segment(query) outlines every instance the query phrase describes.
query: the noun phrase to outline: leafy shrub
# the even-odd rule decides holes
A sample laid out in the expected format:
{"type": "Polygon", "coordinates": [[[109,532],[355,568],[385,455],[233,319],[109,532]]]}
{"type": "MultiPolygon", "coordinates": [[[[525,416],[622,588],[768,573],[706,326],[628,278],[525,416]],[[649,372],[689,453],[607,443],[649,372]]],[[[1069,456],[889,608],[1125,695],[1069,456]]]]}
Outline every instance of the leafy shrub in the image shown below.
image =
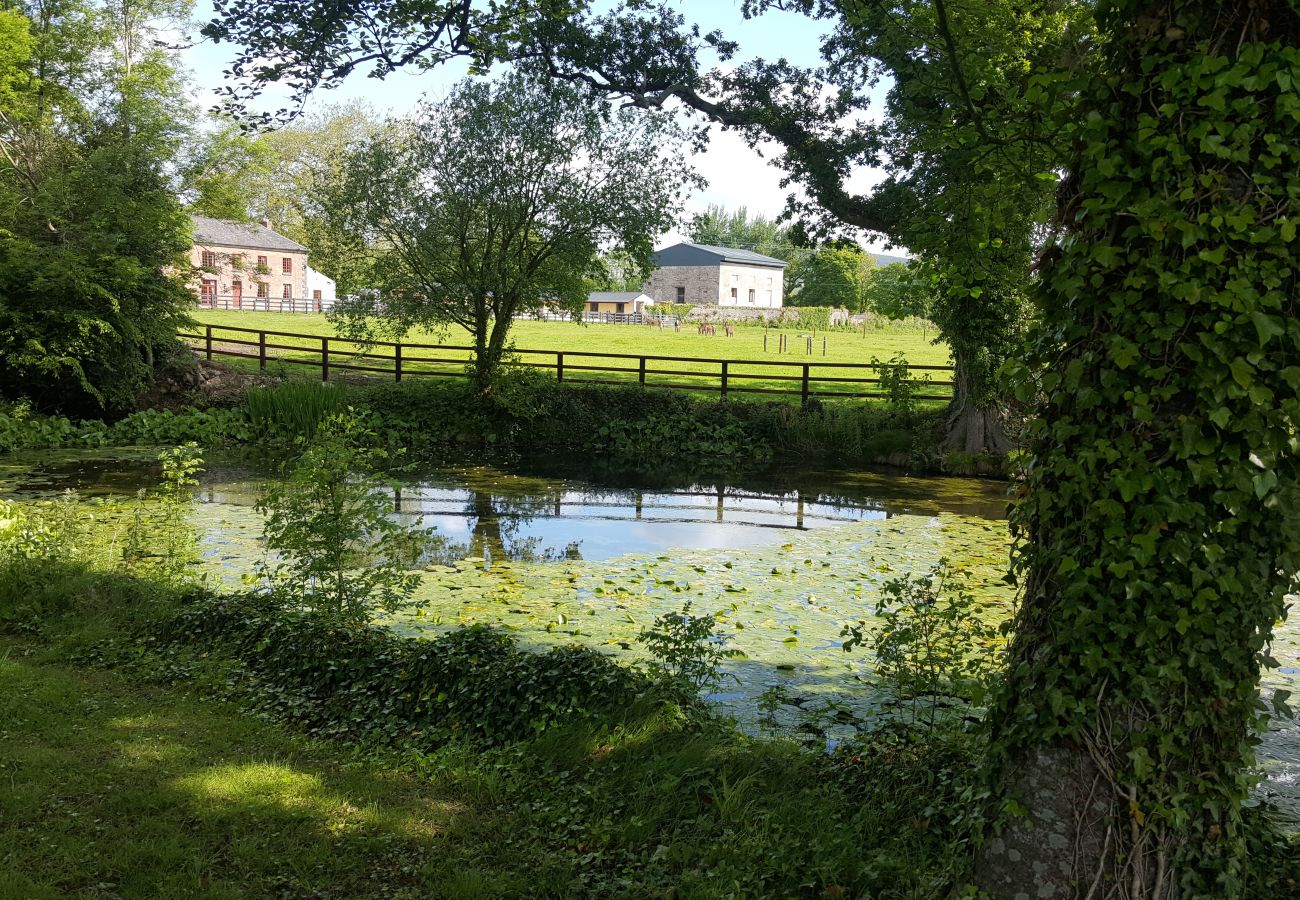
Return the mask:
{"type": "Polygon", "coordinates": [[[372,447],[375,437],[350,413],[325,418],[312,439],[301,438],[304,449],[281,482],[275,483],[255,506],[265,517],[264,538],[268,548],[279,553],[279,562],[261,564],[260,573],[273,590],[317,615],[354,627],[367,621],[373,604],[390,611],[398,608],[415,589],[420,579],[410,568],[427,547],[429,531],[408,530],[390,518],[391,502],[381,491],[388,484],[372,474],[389,455],[372,447]]]}
{"type": "Polygon", "coordinates": [[[429,747],[457,739],[482,746],[526,739],[560,723],[579,719],[618,716],[641,694],[645,686],[635,673],[596,651],[561,647],[544,653],[527,652],[505,633],[481,626],[459,629],[433,639],[401,638],[381,627],[350,628],[285,606],[275,597],[251,595],[239,597],[200,598],[181,608],[162,630],[165,637],[183,645],[195,641],[215,646],[239,660],[253,680],[253,701],[262,711],[321,736],[429,747]]]}
{"type": "Polygon", "coordinates": [[[869,639],[865,620],[843,627],[843,649],[847,652],[869,641],[875,655],[877,672],[902,700],[909,701],[912,721],[934,726],[942,700],[957,700],[975,705],[981,704],[999,670],[994,648],[998,630],[980,619],[978,602],[959,579],[964,573],[941,560],[924,576],[904,576],[885,582],[875,613],[884,621],[869,639]]]}
{"type": "Polygon", "coordinates": [[[199,484],[196,475],[202,471],[203,459],[196,443],[190,442],[163,452],[158,456],[162,467],[162,482],[155,491],[139,490],[124,538],[121,560],[126,570],[171,585],[178,585],[191,579],[194,567],[200,559],[197,533],[187,520],[194,504],[193,488],[199,484]]]}
{"type": "Polygon", "coordinates": [[[314,380],[286,382],[270,388],[252,388],[246,394],[243,407],[255,434],[310,438],[327,418],[343,413],[347,408],[347,396],[343,387],[314,380]]]}
{"type": "Polygon", "coordinates": [[[874,357],[871,362],[878,374],[879,388],[886,396],[889,403],[902,413],[911,414],[915,407],[915,395],[920,385],[931,380],[927,374],[918,380],[911,375],[909,364],[902,354],[897,354],[887,361],[882,361],[874,357]]]}
{"type": "Polygon", "coordinates": [[[728,655],[723,642],[716,633],[717,618],[713,615],[691,615],[691,602],[686,602],[680,611],[669,612],[657,617],[651,626],[641,630],[637,640],[646,646],[652,657],[647,669],[651,679],[690,699],[706,688],[718,684],[722,677],[720,669],[722,661],[728,655]]]}
{"type": "Polygon", "coordinates": [[[832,309],[828,307],[797,307],[798,317],[798,327],[803,330],[820,331],[827,330],[830,326],[832,309]]]}

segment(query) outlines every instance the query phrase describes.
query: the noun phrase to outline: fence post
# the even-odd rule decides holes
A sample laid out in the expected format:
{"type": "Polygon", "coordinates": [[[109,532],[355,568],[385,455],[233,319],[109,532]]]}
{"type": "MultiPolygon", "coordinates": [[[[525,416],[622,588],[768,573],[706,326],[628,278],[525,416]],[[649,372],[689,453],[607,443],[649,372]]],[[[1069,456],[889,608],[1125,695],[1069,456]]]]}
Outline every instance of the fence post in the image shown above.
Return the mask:
{"type": "Polygon", "coordinates": [[[823,356],[827,356],[827,337],[823,335],[823,356]]]}
{"type": "Polygon", "coordinates": [[[646,382],[646,357],[642,356],[639,360],[639,383],[644,386],[646,382]]]}
{"type": "Polygon", "coordinates": [[[402,376],[402,343],[396,343],[394,348],[395,352],[395,381],[400,383],[402,376]]]}
{"type": "Polygon", "coordinates": [[[564,354],[561,352],[557,352],[556,357],[557,360],[556,365],[557,381],[563,381],[564,363],[564,354]]]}
{"type": "Polygon", "coordinates": [[[322,336],[321,341],[321,355],[322,381],[329,381],[329,353],[328,338],[322,336]]]}
{"type": "Polygon", "coordinates": [[[809,402],[810,378],[810,365],[805,363],[802,367],[801,403],[805,408],[809,402]]]}
{"type": "Polygon", "coordinates": [[[721,361],[721,398],[725,400],[728,395],[728,381],[729,365],[728,361],[721,361]]]}
{"type": "Polygon", "coordinates": [[[212,325],[207,325],[205,330],[206,334],[206,360],[211,361],[213,357],[213,348],[212,325]]]}
{"type": "Polygon", "coordinates": [[[266,331],[259,331],[259,369],[265,372],[267,359],[266,335],[266,331]]]}

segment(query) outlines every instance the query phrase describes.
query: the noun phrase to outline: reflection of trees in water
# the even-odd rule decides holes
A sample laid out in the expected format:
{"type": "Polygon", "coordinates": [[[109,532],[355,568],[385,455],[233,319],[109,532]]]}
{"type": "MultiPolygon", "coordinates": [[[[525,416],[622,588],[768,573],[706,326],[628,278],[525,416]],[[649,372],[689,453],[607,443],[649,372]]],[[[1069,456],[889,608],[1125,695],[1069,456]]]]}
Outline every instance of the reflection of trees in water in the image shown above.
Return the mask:
{"type": "MultiPolygon", "coordinates": [[[[541,562],[582,559],[579,543],[574,541],[561,548],[543,546],[543,538],[521,536],[520,530],[539,515],[548,514],[560,515],[560,505],[566,488],[557,485],[554,490],[536,493],[497,493],[469,483],[465,485],[469,498],[465,511],[470,530],[469,541],[463,542],[440,538],[423,564],[428,565],[440,564],[447,565],[469,557],[478,557],[489,561],[541,562]]],[[[402,514],[402,491],[399,486],[394,493],[394,511],[402,514]]]]}

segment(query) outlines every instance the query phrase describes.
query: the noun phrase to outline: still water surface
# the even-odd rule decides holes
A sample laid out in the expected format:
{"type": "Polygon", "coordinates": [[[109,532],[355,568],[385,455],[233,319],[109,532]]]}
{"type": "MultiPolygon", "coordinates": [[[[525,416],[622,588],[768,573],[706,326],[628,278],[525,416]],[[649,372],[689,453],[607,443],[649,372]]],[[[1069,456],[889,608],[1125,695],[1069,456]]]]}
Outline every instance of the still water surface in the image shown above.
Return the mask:
{"type": "MultiPolygon", "coordinates": [[[[489,623],[508,629],[527,644],[582,643],[634,658],[641,654],[635,635],[656,616],[691,602],[694,611],[718,613],[719,630],[737,657],[727,662],[727,679],[712,698],[744,728],[761,731],[758,701],[763,692],[778,686],[792,701],[777,718],[782,727],[794,727],[801,718],[817,717],[833,738],[852,732],[852,718],[868,715],[887,701],[876,685],[867,653],[844,654],[839,633],[844,623],[872,619],[881,583],[899,574],[923,572],[942,557],[961,565],[991,619],[1008,616],[1013,596],[1002,580],[1008,548],[1003,484],[965,479],[906,478],[895,474],[775,470],[740,482],[595,472],[590,463],[550,461],[524,467],[446,466],[404,476],[392,497],[394,513],[410,524],[436,528],[441,545],[417,592],[418,609],[386,620],[388,625],[413,636],[462,624],[489,623]]],[[[220,458],[210,461],[196,493],[200,502],[195,516],[209,572],[233,587],[264,555],[254,500],[277,470],[265,462],[220,458]]],[[[156,449],[73,452],[0,457],[0,496],[49,497],[73,489],[86,498],[124,496],[157,482],[156,449]]],[[[1300,729],[1292,722],[1275,724],[1261,744],[1262,792],[1300,816],[1300,729]]],[[[1280,687],[1300,693],[1300,644],[1294,624],[1280,628],[1273,652],[1283,666],[1265,675],[1265,695],[1280,687]]]]}

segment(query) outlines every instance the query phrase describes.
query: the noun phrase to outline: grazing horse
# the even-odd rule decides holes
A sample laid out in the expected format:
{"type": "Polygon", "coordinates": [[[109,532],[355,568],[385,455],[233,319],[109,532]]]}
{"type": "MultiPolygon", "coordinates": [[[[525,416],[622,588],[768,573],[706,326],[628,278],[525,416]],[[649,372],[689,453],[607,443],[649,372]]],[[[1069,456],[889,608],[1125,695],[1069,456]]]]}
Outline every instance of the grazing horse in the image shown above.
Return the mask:
{"type": "Polygon", "coordinates": [[[734,326],[730,323],[724,323],[724,330],[725,336],[730,337],[734,336],[734,326]]]}
{"type": "Polygon", "coordinates": [[[716,325],[709,323],[700,323],[698,326],[698,334],[711,336],[716,334],[716,325]]]}

